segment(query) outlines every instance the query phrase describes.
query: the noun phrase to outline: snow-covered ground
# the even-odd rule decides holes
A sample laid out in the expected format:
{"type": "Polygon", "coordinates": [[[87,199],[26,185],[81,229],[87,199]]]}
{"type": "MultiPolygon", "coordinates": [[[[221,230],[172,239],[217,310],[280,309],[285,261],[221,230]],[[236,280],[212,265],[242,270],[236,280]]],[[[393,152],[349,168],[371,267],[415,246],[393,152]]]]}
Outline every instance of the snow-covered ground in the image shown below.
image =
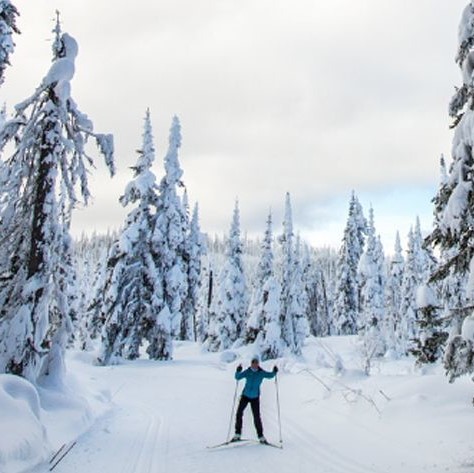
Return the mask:
{"type": "MultiPolygon", "coordinates": [[[[205,447],[224,441],[227,435],[236,384],[233,375],[238,362],[248,363],[253,351],[247,347],[234,351],[239,357],[232,361],[229,355],[203,353],[198,345],[191,343],[177,343],[174,362],[157,362],[144,359],[109,367],[100,367],[93,364],[94,354],[75,352],[68,353],[68,386],[57,389],[45,387],[39,391],[40,409],[29,384],[6,376],[0,377],[0,472],[5,473],[27,472],[38,473],[49,471],[50,465],[47,460],[62,444],[77,438],[77,443],[54,470],[58,473],[122,472],[134,473],[235,473],[261,471],[315,473],[373,473],[474,472],[473,385],[469,378],[460,379],[453,385],[448,384],[440,366],[432,367],[423,373],[413,368],[413,360],[383,360],[374,364],[370,377],[364,376],[354,337],[335,337],[324,339],[308,339],[302,360],[287,358],[276,361],[280,368],[278,378],[283,446],[281,450],[255,444],[239,445],[213,450],[205,447]],[[15,450],[15,443],[24,437],[23,446],[15,450]],[[32,468],[42,457],[46,460],[32,468]]],[[[276,382],[268,379],[262,386],[262,415],[267,438],[271,441],[279,441],[276,382]]],[[[249,408],[244,417],[244,437],[255,438],[249,408]]],[[[273,363],[267,362],[262,366],[271,370],[273,363]]]]}

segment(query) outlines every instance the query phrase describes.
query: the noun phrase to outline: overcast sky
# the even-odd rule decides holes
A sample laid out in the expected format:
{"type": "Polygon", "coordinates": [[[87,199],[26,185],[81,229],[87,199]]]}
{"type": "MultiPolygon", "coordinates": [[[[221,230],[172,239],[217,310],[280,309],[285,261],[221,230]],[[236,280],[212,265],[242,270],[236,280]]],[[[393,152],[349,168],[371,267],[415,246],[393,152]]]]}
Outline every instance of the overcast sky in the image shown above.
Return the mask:
{"type": "Polygon", "coordinates": [[[180,158],[191,203],[199,202],[202,230],[212,234],[228,232],[235,199],[240,201],[242,232],[262,234],[269,208],[273,210],[275,234],[280,231],[285,193],[291,192],[295,228],[315,245],[340,246],[350,194],[354,190],[367,211],[370,204],[374,206],[376,226],[389,253],[392,249],[394,233],[399,229],[403,239],[419,214],[425,231],[432,225],[432,199],[439,179],[439,154],[450,155],[451,137],[447,106],[460,75],[454,60],[459,19],[467,0],[140,0],[132,3],[128,0],[12,0],[22,14],[17,23],[21,31],[2,92],[9,108],[31,94],[49,68],[54,11],[61,10],[63,28],[80,43],[72,94],[79,106],[94,122],[96,131],[114,133],[118,174],[112,181],[98,158],[92,186],[94,205],[74,213],[74,233],[118,227],[126,214],[117,201],[131,175],[129,168],[136,160],[135,150],[140,147],[145,109],[151,109],[157,153],[156,175],[161,178],[171,118],[176,113],[182,122],[183,142],[180,158]]]}

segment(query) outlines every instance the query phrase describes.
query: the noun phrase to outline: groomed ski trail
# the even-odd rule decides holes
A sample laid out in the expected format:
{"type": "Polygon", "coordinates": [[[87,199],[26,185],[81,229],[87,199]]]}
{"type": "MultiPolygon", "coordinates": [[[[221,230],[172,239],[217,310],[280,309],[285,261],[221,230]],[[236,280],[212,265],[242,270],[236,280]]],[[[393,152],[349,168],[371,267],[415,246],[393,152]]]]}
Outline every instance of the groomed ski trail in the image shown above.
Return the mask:
{"type": "MultiPolygon", "coordinates": [[[[279,376],[283,449],[277,449],[251,442],[241,448],[210,449],[206,448],[224,441],[227,434],[235,386],[233,365],[216,362],[216,355],[202,355],[196,345],[184,345],[184,349],[178,351],[173,362],[154,362],[147,360],[139,360],[112,367],[81,366],[81,375],[97,380],[98,387],[114,393],[112,409],[87,432],[78,438],[76,446],[55,469],[55,473],[86,473],[102,471],[121,473],[220,473],[227,471],[234,473],[249,473],[255,470],[255,464],[261,471],[311,473],[438,473],[447,471],[459,473],[454,465],[462,463],[453,458],[452,468],[446,471],[446,464],[436,466],[412,449],[393,433],[387,432],[385,424],[380,422],[374,409],[361,401],[359,405],[350,405],[335,391],[328,395],[324,387],[309,378],[281,370],[279,376]]],[[[278,443],[279,433],[274,380],[266,380],[262,386],[261,406],[265,435],[270,442],[278,443]]],[[[255,435],[250,409],[245,411],[243,437],[253,440],[255,435]]],[[[47,465],[42,465],[30,473],[47,473],[47,465]]],[[[244,384],[239,383],[239,396],[244,384]]]]}

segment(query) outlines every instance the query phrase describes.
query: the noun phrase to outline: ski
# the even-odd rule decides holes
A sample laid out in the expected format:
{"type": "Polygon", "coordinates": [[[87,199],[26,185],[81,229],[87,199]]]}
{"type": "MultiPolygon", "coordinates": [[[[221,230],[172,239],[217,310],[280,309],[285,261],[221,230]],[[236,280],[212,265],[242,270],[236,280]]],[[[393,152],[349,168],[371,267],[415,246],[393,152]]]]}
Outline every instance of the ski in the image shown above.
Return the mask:
{"type": "Polygon", "coordinates": [[[209,449],[215,449],[221,447],[230,446],[228,445],[246,444],[253,441],[250,439],[242,439],[238,440],[231,440],[215,445],[206,447],[209,449]]]}
{"type": "Polygon", "coordinates": [[[283,444],[276,444],[271,442],[265,441],[264,442],[256,440],[250,439],[241,439],[239,440],[231,440],[215,445],[206,447],[209,449],[217,449],[223,447],[235,445],[236,446],[240,444],[241,446],[252,444],[258,445],[258,444],[275,448],[283,449],[283,444]]]}
{"type": "Polygon", "coordinates": [[[283,445],[282,443],[278,444],[273,443],[266,441],[261,441],[259,442],[262,446],[263,445],[275,448],[282,449],[283,449],[283,445]]]}
{"type": "Polygon", "coordinates": [[[61,453],[60,455],[55,455],[56,461],[54,461],[54,457],[50,462],[51,467],[50,465],[49,471],[53,471],[56,467],[64,458],[71,450],[75,445],[77,441],[73,441],[66,447],[62,447],[58,453],[62,452],[61,453]]]}

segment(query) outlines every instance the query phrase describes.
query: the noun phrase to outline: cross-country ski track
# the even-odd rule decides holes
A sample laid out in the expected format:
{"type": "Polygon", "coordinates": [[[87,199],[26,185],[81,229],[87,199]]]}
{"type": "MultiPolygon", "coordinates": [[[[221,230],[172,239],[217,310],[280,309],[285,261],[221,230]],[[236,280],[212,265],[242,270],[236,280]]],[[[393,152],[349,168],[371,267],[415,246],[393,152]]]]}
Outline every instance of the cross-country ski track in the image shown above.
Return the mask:
{"type": "MultiPolygon", "coordinates": [[[[437,382],[446,383],[440,376],[403,375],[395,370],[406,370],[406,365],[385,365],[390,374],[365,377],[357,370],[349,371],[344,375],[336,375],[330,366],[310,365],[307,361],[279,360],[280,372],[278,376],[283,444],[282,450],[252,443],[214,449],[206,448],[226,440],[235,386],[233,375],[236,364],[247,361],[245,352],[233,364],[220,361],[218,354],[202,353],[197,344],[180,344],[172,362],[154,362],[145,359],[109,367],[99,367],[71,355],[68,368],[77,370],[84,381],[98,389],[109,389],[112,397],[110,408],[89,430],[78,437],[76,445],[55,468],[56,473],[80,473],[103,472],[126,473],[250,473],[255,471],[309,473],[414,473],[468,472],[470,463],[469,447],[474,439],[472,432],[452,448],[446,435],[454,428],[460,427],[458,418],[444,417],[437,399],[427,403],[423,393],[407,393],[410,388],[419,389],[427,384],[428,393],[437,382]],[[430,409],[438,411],[438,422],[430,417],[430,409]]],[[[262,417],[267,440],[278,443],[279,429],[275,381],[267,379],[262,386],[262,417]]],[[[245,412],[243,437],[255,439],[250,409],[245,412]]],[[[48,472],[48,465],[44,464],[30,471],[36,473],[48,472]]],[[[465,407],[447,406],[451,413],[465,407]]],[[[271,370],[273,362],[266,362],[263,367],[271,370]]],[[[461,383],[456,392],[461,392],[463,388],[461,383]]],[[[239,383],[239,393],[244,385],[239,383]]]]}

